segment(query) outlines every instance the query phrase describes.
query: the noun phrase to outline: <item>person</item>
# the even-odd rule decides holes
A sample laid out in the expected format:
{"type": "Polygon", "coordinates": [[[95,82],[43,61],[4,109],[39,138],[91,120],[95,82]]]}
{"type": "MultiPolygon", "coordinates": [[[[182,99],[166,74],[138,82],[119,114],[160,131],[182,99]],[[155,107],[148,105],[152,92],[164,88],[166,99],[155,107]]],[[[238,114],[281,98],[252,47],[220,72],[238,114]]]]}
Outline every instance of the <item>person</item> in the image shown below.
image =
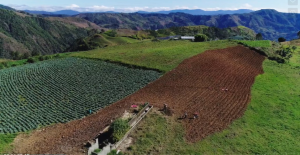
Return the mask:
{"type": "Polygon", "coordinates": [[[164,111],[168,110],[167,109],[167,104],[164,104],[164,111]]]}
{"type": "Polygon", "coordinates": [[[194,119],[198,118],[198,113],[194,113],[194,119]]]}
{"type": "Polygon", "coordinates": [[[185,112],[184,117],[185,118],[187,118],[187,112],[185,112]]]}

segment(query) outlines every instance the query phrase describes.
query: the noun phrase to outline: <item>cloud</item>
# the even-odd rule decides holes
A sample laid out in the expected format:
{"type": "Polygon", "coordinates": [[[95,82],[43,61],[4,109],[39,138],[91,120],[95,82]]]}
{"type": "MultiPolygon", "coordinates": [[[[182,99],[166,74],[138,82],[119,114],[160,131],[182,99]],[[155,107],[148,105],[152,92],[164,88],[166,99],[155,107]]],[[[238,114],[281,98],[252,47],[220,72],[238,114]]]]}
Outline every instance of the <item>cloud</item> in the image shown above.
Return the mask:
{"type": "Polygon", "coordinates": [[[247,3],[245,4],[241,7],[247,8],[251,8],[253,7],[249,4],[247,3]]]}
{"type": "Polygon", "coordinates": [[[151,12],[164,11],[182,9],[201,9],[207,11],[228,10],[248,9],[255,10],[259,10],[264,8],[256,8],[251,5],[247,3],[238,7],[224,8],[219,7],[209,8],[202,8],[197,6],[189,7],[185,6],[165,7],[146,7],[148,6],[142,7],[132,7],[118,8],[101,5],[96,5],[88,7],[82,7],[76,4],[72,4],[68,6],[60,7],[62,6],[43,6],[33,7],[25,5],[7,5],[15,9],[20,10],[30,10],[43,11],[47,11],[52,12],[62,10],[72,10],[80,12],[101,12],[110,11],[123,12],[127,13],[129,12],[146,11],[151,12]]]}
{"type": "Polygon", "coordinates": [[[66,8],[74,9],[79,8],[81,7],[75,4],[73,4],[69,6],[66,6],[66,8]]]}

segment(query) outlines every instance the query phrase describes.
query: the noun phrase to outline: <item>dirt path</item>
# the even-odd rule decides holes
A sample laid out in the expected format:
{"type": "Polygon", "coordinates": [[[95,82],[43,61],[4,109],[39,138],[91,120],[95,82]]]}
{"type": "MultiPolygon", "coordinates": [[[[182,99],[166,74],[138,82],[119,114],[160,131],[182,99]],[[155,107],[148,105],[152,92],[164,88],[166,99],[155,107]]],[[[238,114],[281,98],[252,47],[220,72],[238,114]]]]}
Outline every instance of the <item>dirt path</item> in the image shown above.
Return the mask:
{"type": "Polygon", "coordinates": [[[110,106],[101,110],[97,114],[65,124],[58,124],[47,128],[44,131],[38,130],[26,137],[18,136],[15,142],[15,153],[20,153],[43,154],[47,153],[56,154],[60,153],[71,154],[83,154],[81,149],[82,144],[92,139],[114,118],[120,117],[125,110],[130,107],[131,103],[139,102],[143,103],[148,102],[157,107],[162,107],[165,102],[171,108],[176,116],[180,116],[187,112],[189,118],[193,112],[199,112],[199,118],[194,120],[188,119],[183,120],[184,125],[186,132],[186,139],[191,142],[195,142],[215,132],[225,129],[234,120],[242,116],[250,100],[250,93],[252,85],[256,76],[263,73],[262,64],[265,58],[257,53],[242,46],[239,46],[230,48],[218,50],[207,51],[184,61],[178,67],[134,94],[110,106]],[[223,90],[221,89],[228,89],[228,91],[223,90]]]}

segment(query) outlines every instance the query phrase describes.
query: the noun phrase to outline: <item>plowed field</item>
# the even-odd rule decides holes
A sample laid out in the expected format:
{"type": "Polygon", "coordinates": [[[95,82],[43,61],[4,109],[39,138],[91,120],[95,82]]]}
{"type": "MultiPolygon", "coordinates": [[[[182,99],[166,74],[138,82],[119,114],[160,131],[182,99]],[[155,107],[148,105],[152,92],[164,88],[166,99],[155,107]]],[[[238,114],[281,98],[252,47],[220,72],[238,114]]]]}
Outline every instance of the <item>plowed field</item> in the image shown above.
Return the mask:
{"type": "Polygon", "coordinates": [[[19,153],[29,153],[33,154],[44,153],[59,153],[74,154],[79,153],[82,144],[94,138],[106,125],[110,123],[110,120],[120,116],[132,103],[142,102],[149,102],[157,107],[162,107],[164,103],[168,104],[176,116],[182,116],[186,110],[189,118],[182,120],[186,130],[186,139],[191,142],[195,142],[215,132],[225,129],[234,120],[242,116],[250,100],[251,87],[256,76],[263,73],[262,64],[265,58],[257,53],[241,46],[224,49],[207,51],[184,61],[177,68],[163,76],[158,80],[148,85],[134,94],[108,107],[101,110],[96,114],[88,117],[65,124],[59,124],[40,130],[34,132],[29,136],[24,135],[17,137],[14,144],[16,145],[14,152],[19,153]],[[199,113],[199,119],[190,119],[195,112],[199,113]]]}

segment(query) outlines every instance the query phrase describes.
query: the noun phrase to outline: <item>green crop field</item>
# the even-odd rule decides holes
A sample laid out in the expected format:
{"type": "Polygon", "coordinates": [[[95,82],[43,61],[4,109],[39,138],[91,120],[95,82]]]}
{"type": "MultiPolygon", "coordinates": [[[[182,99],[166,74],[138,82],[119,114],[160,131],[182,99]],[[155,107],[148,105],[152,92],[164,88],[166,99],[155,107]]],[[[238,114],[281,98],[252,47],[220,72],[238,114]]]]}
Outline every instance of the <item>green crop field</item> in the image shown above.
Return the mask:
{"type": "Polygon", "coordinates": [[[259,40],[257,41],[238,41],[238,42],[250,47],[271,47],[271,41],[267,40],[259,40]]]}
{"type": "Polygon", "coordinates": [[[90,58],[106,60],[114,61],[150,68],[157,69],[166,72],[171,70],[178,66],[182,61],[188,58],[208,50],[216,49],[220,49],[228,47],[237,45],[237,42],[226,41],[222,41],[204,42],[200,43],[185,41],[162,41],[160,42],[143,42],[123,45],[104,48],[105,49],[97,49],[85,52],[79,52],[71,53],[70,56],[80,57],[85,58],[90,58]]]}
{"type": "Polygon", "coordinates": [[[264,74],[258,76],[252,88],[252,99],[243,117],[237,120],[224,131],[212,135],[199,142],[192,144],[185,142],[184,135],[184,130],[179,122],[160,115],[159,113],[153,113],[142,122],[133,136],[138,139],[135,143],[126,154],[151,154],[151,153],[164,155],[169,154],[189,154],[193,155],[198,154],[298,154],[300,151],[300,134],[299,130],[300,126],[300,68],[296,66],[288,64],[279,64],[273,61],[266,60],[263,64],[264,74]]]}
{"type": "Polygon", "coordinates": [[[0,133],[13,133],[22,132],[38,128],[38,127],[60,122],[66,122],[72,120],[81,118],[86,115],[89,108],[95,111],[100,109],[125,97],[131,94],[160,77],[160,73],[154,71],[129,68],[113,64],[95,60],[86,60],[78,58],[65,58],[45,61],[27,65],[14,67],[0,70],[0,88],[2,89],[0,93],[0,133]]]}

